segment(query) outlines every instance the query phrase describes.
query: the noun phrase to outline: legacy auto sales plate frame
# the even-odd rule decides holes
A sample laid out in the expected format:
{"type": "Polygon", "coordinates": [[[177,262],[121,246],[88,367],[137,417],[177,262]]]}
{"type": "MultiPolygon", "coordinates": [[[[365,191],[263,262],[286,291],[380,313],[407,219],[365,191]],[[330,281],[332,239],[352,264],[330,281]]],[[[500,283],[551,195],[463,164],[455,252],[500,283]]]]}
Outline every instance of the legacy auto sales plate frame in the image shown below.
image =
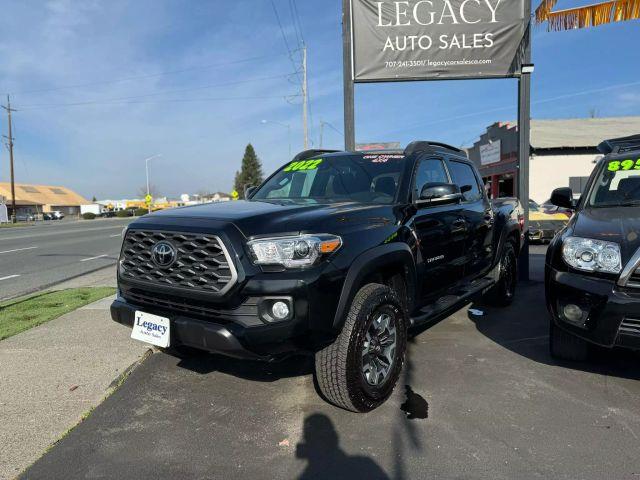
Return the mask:
{"type": "Polygon", "coordinates": [[[349,17],[351,36],[351,76],[354,83],[458,79],[507,78],[519,76],[522,62],[522,45],[529,19],[526,14],[525,2],[531,0],[349,0],[349,17]]]}

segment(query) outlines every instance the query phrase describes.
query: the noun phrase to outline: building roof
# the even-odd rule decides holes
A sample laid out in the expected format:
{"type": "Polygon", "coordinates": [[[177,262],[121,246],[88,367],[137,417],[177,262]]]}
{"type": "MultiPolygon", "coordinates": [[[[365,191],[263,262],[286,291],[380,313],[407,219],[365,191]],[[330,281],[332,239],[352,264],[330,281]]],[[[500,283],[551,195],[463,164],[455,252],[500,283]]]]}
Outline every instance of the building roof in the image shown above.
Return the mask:
{"type": "Polygon", "coordinates": [[[640,134],[640,116],[630,116],[626,117],[590,118],[542,120],[531,119],[531,146],[535,149],[574,147],[597,147],[603,140],[631,135],[640,134]]]}
{"type": "MultiPolygon", "coordinates": [[[[65,206],[74,206],[91,203],[87,199],[66,187],[45,185],[23,184],[15,183],[15,189],[16,203],[20,205],[42,205],[65,206]]],[[[11,187],[9,182],[0,182],[0,197],[5,197],[8,204],[11,198],[11,187]]]]}

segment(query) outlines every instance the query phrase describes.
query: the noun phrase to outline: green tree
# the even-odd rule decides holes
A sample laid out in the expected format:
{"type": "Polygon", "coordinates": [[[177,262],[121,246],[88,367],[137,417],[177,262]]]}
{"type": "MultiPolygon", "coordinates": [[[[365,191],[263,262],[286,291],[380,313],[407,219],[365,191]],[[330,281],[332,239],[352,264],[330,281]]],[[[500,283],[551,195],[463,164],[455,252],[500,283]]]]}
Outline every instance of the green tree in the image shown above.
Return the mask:
{"type": "Polygon", "coordinates": [[[240,198],[244,198],[244,190],[245,186],[259,185],[263,180],[263,176],[261,163],[255,152],[253,146],[249,143],[246,147],[240,170],[236,172],[234,183],[234,188],[238,193],[240,198]]]}

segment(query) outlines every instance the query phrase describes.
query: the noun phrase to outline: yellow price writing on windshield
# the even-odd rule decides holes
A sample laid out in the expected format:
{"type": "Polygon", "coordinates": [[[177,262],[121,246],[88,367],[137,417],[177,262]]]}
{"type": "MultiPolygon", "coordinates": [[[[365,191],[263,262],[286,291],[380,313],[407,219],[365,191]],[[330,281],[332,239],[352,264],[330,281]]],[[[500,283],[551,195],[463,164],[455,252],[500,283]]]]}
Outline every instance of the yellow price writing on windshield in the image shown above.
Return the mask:
{"type": "Polygon", "coordinates": [[[286,172],[291,171],[312,170],[317,169],[319,164],[324,160],[320,159],[313,159],[311,160],[295,161],[288,165],[284,170],[286,172]]]}
{"type": "Polygon", "coordinates": [[[625,171],[632,170],[640,170],[640,159],[634,160],[629,159],[620,161],[618,160],[609,162],[607,168],[610,171],[616,172],[621,170],[625,171]]]}

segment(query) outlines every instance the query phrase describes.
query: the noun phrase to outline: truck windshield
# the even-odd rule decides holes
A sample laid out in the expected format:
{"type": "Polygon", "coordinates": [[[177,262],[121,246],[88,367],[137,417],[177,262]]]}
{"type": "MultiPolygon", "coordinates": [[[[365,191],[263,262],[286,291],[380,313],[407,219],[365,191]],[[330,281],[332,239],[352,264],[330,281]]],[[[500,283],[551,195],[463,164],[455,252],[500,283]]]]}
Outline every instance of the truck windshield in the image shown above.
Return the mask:
{"type": "Polygon", "coordinates": [[[390,204],[394,201],[404,163],[404,156],[399,154],[354,154],[352,155],[342,155],[291,162],[273,176],[252,196],[252,200],[275,201],[285,201],[295,203],[332,203],[350,201],[364,203],[390,204]]]}
{"type": "Polygon", "coordinates": [[[610,160],[605,162],[594,183],[589,198],[589,205],[595,207],[624,206],[640,206],[640,159],[630,159],[626,160],[610,160]]]}

